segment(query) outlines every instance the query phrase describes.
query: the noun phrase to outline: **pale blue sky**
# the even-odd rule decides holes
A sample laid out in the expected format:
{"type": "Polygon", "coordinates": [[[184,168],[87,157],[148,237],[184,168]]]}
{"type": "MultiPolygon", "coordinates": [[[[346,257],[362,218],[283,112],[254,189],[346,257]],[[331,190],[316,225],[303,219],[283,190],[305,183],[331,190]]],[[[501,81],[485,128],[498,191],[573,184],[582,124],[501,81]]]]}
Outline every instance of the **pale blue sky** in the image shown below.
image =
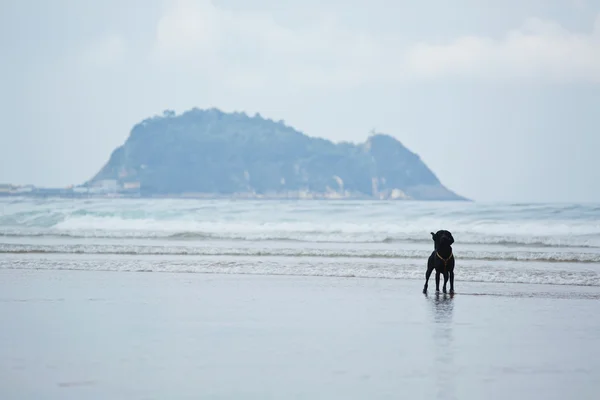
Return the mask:
{"type": "Polygon", "coordinates": [[[174,1],[152,0],[4,0],[0,2],[0,48],[2,52],[0,104],[2,127],[0,135],[0,182],[61,186],[85,181],[103,165],[114,148],[123,143],[134,123],[169,108],[181,112],[194,107],[217,107],[225,111],[245,111],[285,122],[306,134],[339,140],[364,141],[372,128],[393,135],[418,154],[449,188],[475,200],[522,201],[600,201],[598,158],[600,142],[600,0],[507,0],[503,1],[311,0],[296,1],[274,0],[195,0],[174,1]]]}

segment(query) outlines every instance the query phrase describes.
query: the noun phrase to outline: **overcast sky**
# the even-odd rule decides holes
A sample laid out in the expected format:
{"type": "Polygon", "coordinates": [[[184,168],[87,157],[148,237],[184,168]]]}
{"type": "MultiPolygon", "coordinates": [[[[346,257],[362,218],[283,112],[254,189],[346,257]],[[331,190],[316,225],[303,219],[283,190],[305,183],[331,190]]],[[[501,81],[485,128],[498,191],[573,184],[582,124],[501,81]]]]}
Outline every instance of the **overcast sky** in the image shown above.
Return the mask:
{"type": "Polygon", "coordinates": [[[481,201],[600,201],[600,0],[416,0],[181,0],[0,0],[1,89],[0,182],[61,186],[81,183],[92,176],[107,160],[112,150],[125,141],[134,123],[170,108],[179,113],[194,107],[254,113],[285,122],[306,134],[341,141],[364,142],[372,129],[395,136],[412,151],[417,152],[446,186],[462,195],[481,201]]]}

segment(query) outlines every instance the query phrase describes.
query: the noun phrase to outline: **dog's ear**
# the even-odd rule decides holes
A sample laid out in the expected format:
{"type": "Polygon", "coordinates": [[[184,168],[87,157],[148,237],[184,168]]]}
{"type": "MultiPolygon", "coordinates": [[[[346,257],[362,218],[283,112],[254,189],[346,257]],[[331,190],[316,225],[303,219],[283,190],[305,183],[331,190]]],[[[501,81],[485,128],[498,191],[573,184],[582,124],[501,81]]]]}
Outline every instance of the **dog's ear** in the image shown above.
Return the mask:
{"type": "Polygon", "coordinates": [[[434,232],[430,232],[432,236],[432,240],[435,241],[436,239],[436,234],[434,232]]]}
{"type": "Polygon", "coordinates": [[[451,233],[449,231],[448,233],[450,242],[449,243],[451,246],[454,242],[454,239],[451,233]]]}

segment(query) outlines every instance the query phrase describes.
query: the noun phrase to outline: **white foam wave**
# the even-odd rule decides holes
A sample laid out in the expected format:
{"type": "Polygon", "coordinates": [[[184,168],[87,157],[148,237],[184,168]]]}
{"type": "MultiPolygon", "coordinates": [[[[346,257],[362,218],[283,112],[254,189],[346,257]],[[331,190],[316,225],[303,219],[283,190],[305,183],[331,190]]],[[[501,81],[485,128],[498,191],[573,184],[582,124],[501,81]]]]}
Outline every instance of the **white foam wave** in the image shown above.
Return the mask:
{"type": "Polygon", "coordinates": [[[127,238],[154,238],[186,240],[218,239],[256,241],[265,240],[358,243],[409,241],[430,241],[429,231],[444,229],[452,231],[458,243],[541,246],[600,247],[600,208],[580,205],[505,205],[439,204],[403,202],[398,203],[374,202],[276,202],[172,201],[144,200],[127,202],[116,200],[64,201],[27,201],[5,204],[0,217],[0,236],[33,236],[52,235],[64,237],[127,238]]]}
{"type": "MultiPolygon", "coordinates": [[[[96,245],[86,244],[50,245],[0,244],[0,253],[11,254],[106,254],[121,255],[161,255],[184,256],[229,256],[252,257],[308,257],[321,258],[416,259],[427,260],[432,250],[403,249],[395,250],[351,248],[338,249],[334,248],[247,248],[243,247],[233,248],[182,246],[113,245],[96,245]]],[[[454,255],[457,260],[504,261],[564,263],[600,263],[600,253],[568,252],[503,251],[474,251],[466,250],[454,255]]]]}
{"type": "Polygon", "coordinates": [[[175,220],[147,219],[126,219],[119,217],[96,217],[92,216],[70,217],[52,227],[57,231],[82,232],[148,232],[156,234],[169,234],[185,232],[207,233],[227,237],[245,237],[249,235],[271,235],[284,236],[292,234],[310,234],[319,233],[325,235],[359,235],[376,234],[385,237],[413,237],[421,235],[428,236],[430,231],[441,224],[458,236],[465,234],[482,237],[543,237],[568,236],[583,237],[600,235],[600,222],[594,221],[577,222],[573,221],[487,221],[483,220],[471,221],[443,221],[419,218],[412,221],[388,222],[384,220],[350,221],[327,220],[317,215],[310,219],[297,219],[289,221],[270,220],[266,218],[259,220],[248,220],[224,221],[220,219],[198,220],[191,219],[175,220]]]}
{"type": "MultiPolygon", "coordinates": [[[[381,229],[379,231],[359,230],[346,230],[342,227],[335,227],[331,229],[319,229],[315,226],[283,230],[279,227],[257,226],[250,228],[246,226],[228,226],[223,229],[216,223],[208,223],[202,226],[196,226],[191,230],[186,227],[170,227],[168,223],[162,224],[156,223],[154,229],[104,229],[94,228],[68,229],[63,227],[45,230],[33,229],[0,229],[0,237],[43,237],[82,238],[153,239],[198,241],[207,240],[264,241],[294,241],[310,243],[383,243],[412,242],[431,243],[431,238],[428,232],[392,232],[381,229]]],[[[591,236],[571,236],[567,235],[551,236],[540,236],[530,235],[526,236],[508,235],[504,236],[478,235],[464,228],[452,231],[457,243],[466,244],[541,247],[567,247],[600,248],[600,234],[591,236]]]]}
{"type": "MultiPolygon", "coordinates": [[[[107,259],[99,260],[50,260],[20,259],[18,260],[0,260],[0,269],[31,269],[133,272],[206,273],[231,274],[282,275],[392,279],[424,280],[423,265],[406,263],[398,265],[375,263],[303,262],[299,261],[282,263],[274,261],[245,261],[225,260],[217,261],[211,260],[173,261],[107,259]]],[[[485,268],[462,266],[456,273],[456,282],[472,282],[587,286],[600,287],[600,272],[586,270],[541,270],[490,266],[485,268]]]]}

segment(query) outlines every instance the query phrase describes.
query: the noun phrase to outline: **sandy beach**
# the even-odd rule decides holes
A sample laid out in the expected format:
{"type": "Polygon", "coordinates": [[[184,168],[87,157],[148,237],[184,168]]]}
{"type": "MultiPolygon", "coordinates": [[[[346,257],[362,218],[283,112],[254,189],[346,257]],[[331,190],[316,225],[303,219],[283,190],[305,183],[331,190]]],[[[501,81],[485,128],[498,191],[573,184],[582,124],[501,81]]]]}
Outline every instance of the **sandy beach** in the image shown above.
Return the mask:
{"type": "Polygon", "coordinates": [[[132,200],[4,200],[0,203],[0,400],[241,399],[491,399],[596,400],[600,386],[600,226],[598,205],[567,205],[403,202],[132,200]],[[428,296],[422,293],[427,258],[434,247],[430,232],[441,227],[451,231],[455,237],[456,295],[435,295],[435,276],[431,276],[428,296]]]}
{"type": "Polygon", "coordinates": [[[1,399],[268,399],[367,399],[407,398],[440,399],[595,399],[600,385],[600,321],[597,317],[599,294],[598,288],[458,282],[455,296],[420,293],[422,282],[411,280],[210,274],[34,270],[0,269],[0,377],[1,399]]]}

